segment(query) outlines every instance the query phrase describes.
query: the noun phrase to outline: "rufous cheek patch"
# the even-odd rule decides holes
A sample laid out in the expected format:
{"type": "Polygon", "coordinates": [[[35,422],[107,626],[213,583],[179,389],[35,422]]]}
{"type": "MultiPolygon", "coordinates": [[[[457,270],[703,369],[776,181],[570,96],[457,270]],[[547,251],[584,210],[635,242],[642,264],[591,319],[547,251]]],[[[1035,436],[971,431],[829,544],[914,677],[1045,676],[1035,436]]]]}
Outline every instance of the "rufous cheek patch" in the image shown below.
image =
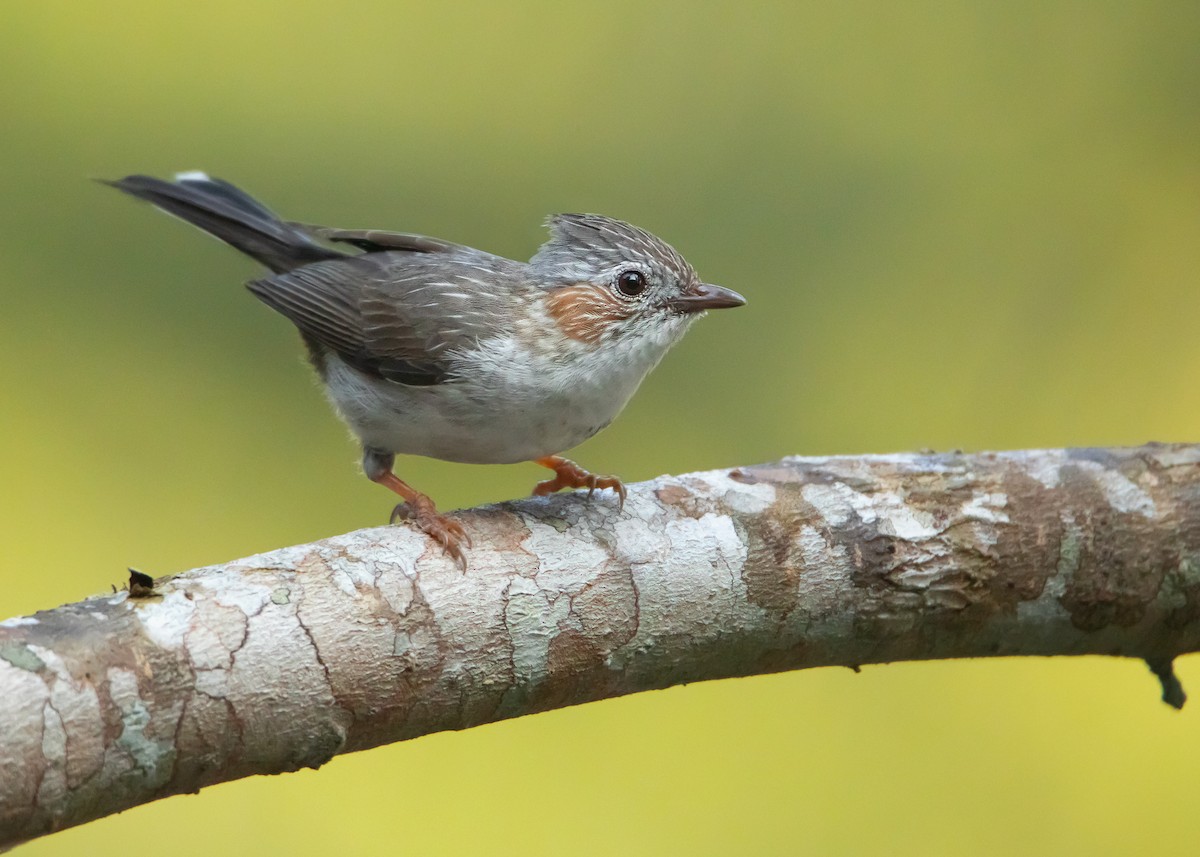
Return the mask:
{"type": "Polygon", "coordinates": [[[551,318],[566,337],[591,345],[598,344],[610,327],[629,317],[632,309],[606,288],[588,284],[580,284],[557,288],[549,292],[547,299],[547,309],[551,318]]]}

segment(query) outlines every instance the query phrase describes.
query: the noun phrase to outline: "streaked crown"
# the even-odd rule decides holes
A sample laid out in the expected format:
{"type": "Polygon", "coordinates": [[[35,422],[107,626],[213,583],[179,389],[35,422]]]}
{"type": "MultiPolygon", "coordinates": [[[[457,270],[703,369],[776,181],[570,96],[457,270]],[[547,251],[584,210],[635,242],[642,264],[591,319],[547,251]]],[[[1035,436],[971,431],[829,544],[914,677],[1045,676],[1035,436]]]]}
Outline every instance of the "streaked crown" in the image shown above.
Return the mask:
{"type": "Polygon", "coordinates": [[[652,234],[629,223],[595,214],[558,214],[546,221],[551,237],[529,261],[547,287],[598,279],[623,266],[632,265],[640,269],[652,280],[671,283],[683,289],[700,280],[696,272],[677,250],[652,234]]]}

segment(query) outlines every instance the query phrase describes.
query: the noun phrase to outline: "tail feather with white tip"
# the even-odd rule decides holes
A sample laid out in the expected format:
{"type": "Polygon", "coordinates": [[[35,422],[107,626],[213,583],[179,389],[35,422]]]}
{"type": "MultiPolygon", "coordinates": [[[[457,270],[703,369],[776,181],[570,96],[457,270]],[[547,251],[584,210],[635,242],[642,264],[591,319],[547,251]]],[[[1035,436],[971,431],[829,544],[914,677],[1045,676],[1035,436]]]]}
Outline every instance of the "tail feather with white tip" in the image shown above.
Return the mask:
{"type": "Polygon", "coordinates": [[[133,175],[114,181],[102,182],[151,203],[160,209],[197,227],[255,259],[277,274],[312,263],[345,255],[320,245],[298,228],[286,222],[234,185],[201,172],[178,173],[173,182],[142,175],[133,175]]]}

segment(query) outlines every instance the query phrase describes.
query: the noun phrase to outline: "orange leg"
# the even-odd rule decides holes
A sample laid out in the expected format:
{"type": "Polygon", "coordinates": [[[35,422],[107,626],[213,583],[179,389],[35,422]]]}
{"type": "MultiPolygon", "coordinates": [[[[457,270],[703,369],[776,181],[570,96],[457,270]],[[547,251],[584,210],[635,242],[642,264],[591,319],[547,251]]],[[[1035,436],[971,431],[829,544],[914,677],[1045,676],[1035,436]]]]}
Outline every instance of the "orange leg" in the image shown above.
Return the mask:
{"type": "Polygon", "coordinates": [[[434,502],[429,496],[416,490],[395,475],[391,469],[394,462],[394,455],[374,450],[364,450],[363,470],[371,480],[390,489],[402,497],[404,501],[393,509],[390,520],[393,524],[402,519],[409,519],[442,546],[444,551],[457,561],[465,572],[466,564],[464,548],[473,546],[470,537],[460,522],[438,512],[434,502]]]}
{"type": "Polygon", "coordinates": [[[627,493],[621,480],[613,476],[598,476],[585,470],[572,461],[561,456],[553,455],[538,459],[534,462],[555,471],[556,476],[552,479],[537,483],[533,491],[534,496],[546,495],[563,489],[588,488],[589,499],[596,489],[612,488],[619,496],[619,508],[623,508],[627,493]]]}

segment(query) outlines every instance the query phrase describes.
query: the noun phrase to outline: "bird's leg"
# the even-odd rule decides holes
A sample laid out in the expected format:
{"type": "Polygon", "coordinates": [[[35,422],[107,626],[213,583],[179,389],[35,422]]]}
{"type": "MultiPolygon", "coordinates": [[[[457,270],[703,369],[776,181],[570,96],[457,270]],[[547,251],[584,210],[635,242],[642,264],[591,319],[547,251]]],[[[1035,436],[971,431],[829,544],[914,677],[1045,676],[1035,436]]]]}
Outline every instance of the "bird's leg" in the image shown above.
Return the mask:
{"type": "Polygon", "coordinates": [[[432,499],[413,488],[393,473],[394,454],[375,449],[365,448],[363,458],[364,474],[371,480],[388,488],[402,497],[404,501],[393,509],[390,520],[393,524],[404,517],[411,520],[423,531],[439,543],[445,552],[455,559],[465,571],[466,561],[463,548],[472,546],[471,539],[460,522],[438,512],[432,499]]]}
{"type": "Polygon", "coordinates": [[[623,508],[627,492],[621,480],[613,476],[598,476],[585,470],[572,461],[561,456],[553,455],[536,459],[535,463],[555,471],[556,475],[553,479],[539,482],[532,491],[535,496],[546,495],[563,489],[588,488],[589,499],[596,489],[608,488],[615,491],[619,498],[619,508],[623,508]]]}

